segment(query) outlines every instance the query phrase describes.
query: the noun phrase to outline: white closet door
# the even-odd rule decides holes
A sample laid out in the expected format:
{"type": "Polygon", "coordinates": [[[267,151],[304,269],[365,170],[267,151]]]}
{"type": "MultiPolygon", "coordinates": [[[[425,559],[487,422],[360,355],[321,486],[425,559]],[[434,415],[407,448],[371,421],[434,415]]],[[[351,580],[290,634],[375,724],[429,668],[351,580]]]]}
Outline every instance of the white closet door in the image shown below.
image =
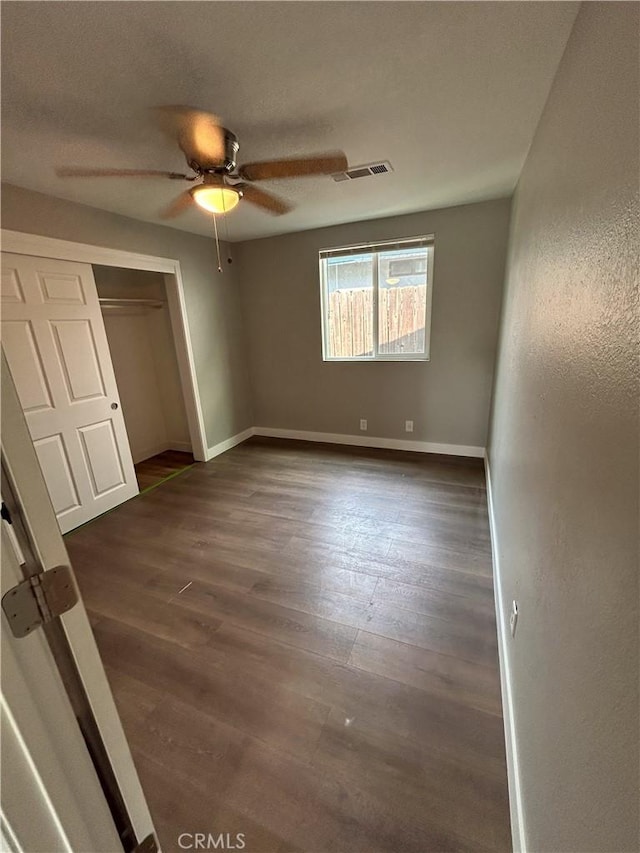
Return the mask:
{"type": "Polygon", "coordinates": [[[91,265],[86,264],[2,253],[2,342],[60,527],[64,533],[139,493],[91,265]]]}

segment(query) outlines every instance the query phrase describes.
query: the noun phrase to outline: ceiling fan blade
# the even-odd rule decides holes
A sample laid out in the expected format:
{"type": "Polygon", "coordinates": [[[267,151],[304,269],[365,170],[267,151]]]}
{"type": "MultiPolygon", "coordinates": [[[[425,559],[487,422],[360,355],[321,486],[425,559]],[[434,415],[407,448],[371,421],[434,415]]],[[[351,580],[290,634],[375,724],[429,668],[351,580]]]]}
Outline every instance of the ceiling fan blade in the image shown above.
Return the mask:
{"type": "Polygon", "coordinates": [[[181,105],[169,105],[154,108],[154,112],[161,127],[171,138],[175,139],[185,155],[189,164],[194,161],[203,169],[217,166],[225,161],[225,132],[217,116],[195,108],[181,105]]]}
{"type": "Polygon", "coordinates": [[[195,176],[191,177],[181,173],[158,170],[139,170],[117,169],[84,168],[80,167],[61,167],[55,170],[58,177],[165,177],[173,179],[195,180],[195,176]]]}
{"type": "Polygon", "coordinates": [[[279,198],[252,185],[246,184],[237,184],[236,186],[243,191],[243,199],[275,215],[281,215],[287,213],[292,209],[292,205],[279,198]]]}
{"type": "Polygon", "coordinates": [[[309,176],[323,174],[332,174],[337,172],[344,171],[348,168],[347,158],[343,152],[335,151],[316,155],[304,158],[287,159],[249,163],[242,166],[239,171],[242,178],[252,181],[309,176]]]}
{"type": "Polygon", "coordinates": [[[193,198],[190,191],[186,190],[175,198],[160,214],[161,219],[167,219],[176,217],[182,214],[194,204],[193,198]]]}

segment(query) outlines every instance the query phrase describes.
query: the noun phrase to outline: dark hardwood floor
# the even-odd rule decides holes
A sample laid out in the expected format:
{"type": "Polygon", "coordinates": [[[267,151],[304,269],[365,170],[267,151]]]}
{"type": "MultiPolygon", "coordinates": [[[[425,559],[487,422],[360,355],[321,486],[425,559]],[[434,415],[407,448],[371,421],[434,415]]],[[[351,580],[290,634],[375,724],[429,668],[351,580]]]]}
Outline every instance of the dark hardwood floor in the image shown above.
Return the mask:
{"type": "Polygon", "coordinates": [[[163,481],[194,463],[193,454],[181,451],[169,450],[139,462],[134,466],[139,488],[142,491],[163,481]]]}
{"type": "Polygon", "coordinates": [[[196,466],[69,535],[66,541],[164,851],[177,851],[179,833],[243,834],[247,852],[347,853],[510,850],[510,834],[485,481],[480,461],[254,438],[208,463],[196,466]]]}

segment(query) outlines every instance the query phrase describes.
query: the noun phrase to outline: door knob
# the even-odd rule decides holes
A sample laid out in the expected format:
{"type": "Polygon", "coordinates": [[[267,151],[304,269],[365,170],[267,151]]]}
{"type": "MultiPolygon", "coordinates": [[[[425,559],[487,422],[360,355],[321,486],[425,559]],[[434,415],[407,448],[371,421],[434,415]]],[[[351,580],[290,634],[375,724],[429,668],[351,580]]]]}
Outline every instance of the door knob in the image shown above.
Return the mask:
{"type": "Polygon", "coordinates": [[[118,403],[116,402],[112,402],[111,407],[112,410],[117,410],[118,408],[118,403]]]}

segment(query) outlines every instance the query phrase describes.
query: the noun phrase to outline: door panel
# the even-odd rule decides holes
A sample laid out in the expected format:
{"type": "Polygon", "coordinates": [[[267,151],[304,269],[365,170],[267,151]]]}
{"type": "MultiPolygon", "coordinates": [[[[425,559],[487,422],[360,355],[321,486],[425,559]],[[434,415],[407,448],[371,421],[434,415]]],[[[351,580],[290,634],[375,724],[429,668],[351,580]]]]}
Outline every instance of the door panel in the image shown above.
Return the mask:
{"type": "Polygon", "coordinates": [[[79,429],[80,435],[88,469],[90,471],[93,489],[96,496],[104,494],[124,483],[124,475],[111,420],[100,422],[79,429]]]}
{"type": "Polygon", "coordinates": [[[2,342],[62,532],[66,532],[139,493],[91,265],[2,253],[2,342]]]}
{"type": "Polygon", "coordinates": [[[58,434],[34,441],[34,445],[42,471],[48,471],[50,476],[49,492],[56,516],[60,516],[81,505],[80,499],[70,466],[67,452],[61,434],[58,434]]]}
{"type": "Polygon", "coordinates": [[[73,321],[52,321],[51,324],[61,372],[65,380],[69,401],[73,403],[85,400],[105,397],[106,393],[90,324],[87,320],[77,320],[73,321]]]}
{"type": "Polygon", "coordinates": [[[2,270],[1,289],[1,299],[2,303],[21,303],[25,301],[18,271],[15,267],[8,265],[6,268],[3,264],[2,270]]]}
{"type": "Polygon", "coordinates": [[[86,304],[86,299],[80,276],[76,274],[53,274],[39,272],[39,279],[43,296],[44,303],[53,302],[59,304],[86,304]]]}
{"type": "Polygon", "coordinates": [[[53,408],[51,395],[35,340],[32,325],[28,320],[8,320],[3,323],[2,334],[2,341],[23,408],[26,413],[45,410],[53,408]]]}

